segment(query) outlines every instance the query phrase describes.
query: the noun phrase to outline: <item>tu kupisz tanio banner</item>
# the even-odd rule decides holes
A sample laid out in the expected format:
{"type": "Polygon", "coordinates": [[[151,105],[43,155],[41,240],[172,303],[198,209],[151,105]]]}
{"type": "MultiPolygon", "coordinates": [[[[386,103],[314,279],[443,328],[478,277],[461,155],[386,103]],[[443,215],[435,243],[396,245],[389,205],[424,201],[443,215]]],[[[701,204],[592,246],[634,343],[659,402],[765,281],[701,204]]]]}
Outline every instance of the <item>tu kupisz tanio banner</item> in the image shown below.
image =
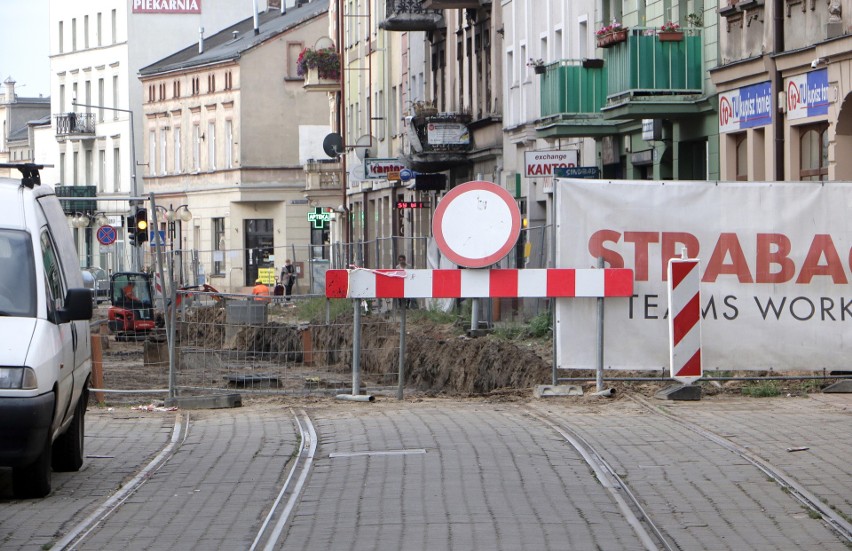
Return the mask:
{"type": "MultiPolygon", "coordinates": [[[[557,179],[557,267],[587,268],[597,265],[597,257],[603,256],[607,267],[627,267],[636,271],[633,299],[607,299],[605,315],[605,367],[617,369],[660,369],[668,366],[666,264],[686,246],[690,258],[700,258],[704,369],[789,371],[793,370],[850,369],[852,358],[852,184],[785,182],[664,182],[580,180],[557,179]]],[[[560,368],[589,368],[595,366],[595,300],[561,300],[557,302],[557,361],[560,368]]]]}

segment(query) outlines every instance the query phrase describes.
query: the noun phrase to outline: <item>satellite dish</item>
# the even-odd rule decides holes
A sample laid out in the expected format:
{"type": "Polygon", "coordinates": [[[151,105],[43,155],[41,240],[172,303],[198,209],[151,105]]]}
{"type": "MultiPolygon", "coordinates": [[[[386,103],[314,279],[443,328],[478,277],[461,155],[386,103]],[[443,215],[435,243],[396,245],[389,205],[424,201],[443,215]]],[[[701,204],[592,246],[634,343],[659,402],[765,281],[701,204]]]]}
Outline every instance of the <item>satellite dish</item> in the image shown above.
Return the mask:
{"type": "Polygon", "coordinates": [[[343,144],[343,140],[339,133],[330,133],[323,139],[323,151],[331,158],[337,158],[344,151],[343,144]]]}
{"type": "Polygon", "coordinates": [[[362,161],[366,158],[373,158],[377,157],[376,138],[369,135],[362,135],[357,141],[354,147],[355,148],[356,156],[362,161]]]}
{"type": "Polygon", "coordinates": [[[335,47],[333,39],[332,41],[328,36],[323,36],[316,41],[314,47],[315,50],[331,48],[335,47]]]}

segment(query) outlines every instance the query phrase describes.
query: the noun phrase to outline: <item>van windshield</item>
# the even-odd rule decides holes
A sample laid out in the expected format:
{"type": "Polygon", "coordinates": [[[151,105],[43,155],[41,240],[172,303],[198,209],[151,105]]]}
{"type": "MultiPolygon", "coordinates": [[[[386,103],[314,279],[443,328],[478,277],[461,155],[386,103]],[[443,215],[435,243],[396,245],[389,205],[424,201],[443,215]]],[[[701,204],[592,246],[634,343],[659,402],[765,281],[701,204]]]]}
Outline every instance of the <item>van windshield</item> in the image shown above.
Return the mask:
{"type": "Polygon", "coordinates": [[[0,316],[35,317],[36,313],[36,300],[34,266],[31,236],[27,233],[19,230],[0,229],[0,316]]]}

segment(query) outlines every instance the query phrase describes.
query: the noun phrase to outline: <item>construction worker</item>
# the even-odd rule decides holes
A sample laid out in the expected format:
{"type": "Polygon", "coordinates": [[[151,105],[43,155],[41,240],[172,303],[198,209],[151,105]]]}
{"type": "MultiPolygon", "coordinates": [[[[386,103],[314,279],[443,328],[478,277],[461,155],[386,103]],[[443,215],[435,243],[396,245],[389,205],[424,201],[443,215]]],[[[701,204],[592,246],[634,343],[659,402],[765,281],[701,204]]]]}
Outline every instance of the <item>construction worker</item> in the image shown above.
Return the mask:
{"type": "Polygon", "coordinates": [[[262,279],[258,278],[256,281],[251,294],[259,298],[255,299],[257,300],[269,301],[271,300],[269,287],[263,283],[262,279]]]}

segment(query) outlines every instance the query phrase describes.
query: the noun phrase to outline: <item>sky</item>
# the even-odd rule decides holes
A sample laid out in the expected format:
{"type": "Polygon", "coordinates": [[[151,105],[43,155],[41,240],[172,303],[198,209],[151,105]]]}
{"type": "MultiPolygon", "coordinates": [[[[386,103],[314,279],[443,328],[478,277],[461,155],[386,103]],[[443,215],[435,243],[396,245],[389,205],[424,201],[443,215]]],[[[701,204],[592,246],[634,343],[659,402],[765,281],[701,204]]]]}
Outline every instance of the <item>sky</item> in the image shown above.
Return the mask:
{"type": "Polygon", "coordinates": [[[27,97],[50,96],[49,30],[49,0],[0,0],[0,82],[4,81],[11,76],[16,82],[16,92],[18,96],[27,97]]]}

